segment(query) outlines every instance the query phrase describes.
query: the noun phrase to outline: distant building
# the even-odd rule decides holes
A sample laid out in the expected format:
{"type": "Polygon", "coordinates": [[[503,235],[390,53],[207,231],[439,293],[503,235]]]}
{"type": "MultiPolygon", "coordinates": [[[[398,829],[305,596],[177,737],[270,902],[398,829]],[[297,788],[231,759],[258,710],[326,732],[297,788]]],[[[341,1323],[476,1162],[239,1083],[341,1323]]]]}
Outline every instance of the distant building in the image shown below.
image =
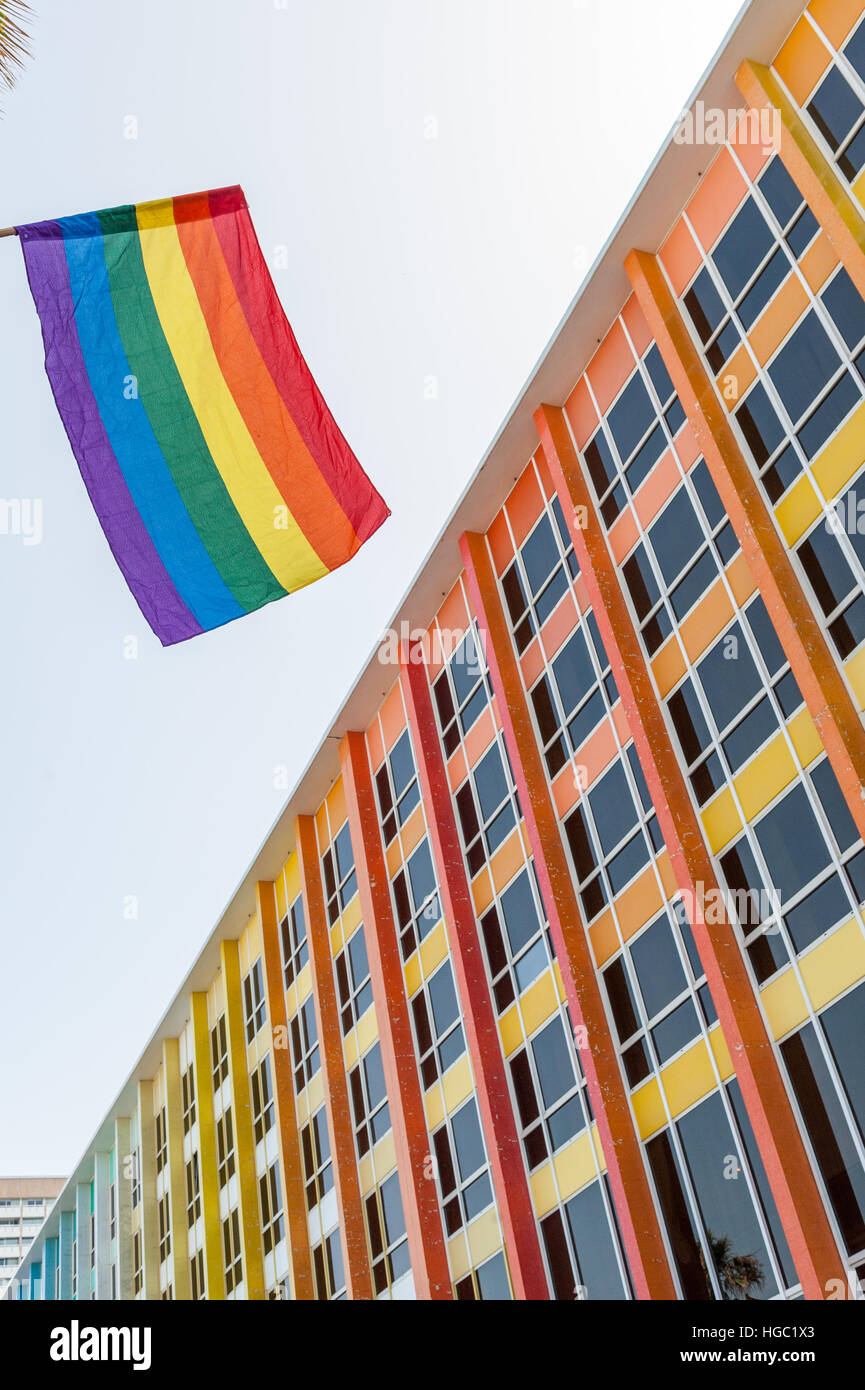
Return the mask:
{"type": "Polygon", "coordinates": [[[0,1178],[0,1296],[1,1298],[16,1269],[27,1253],[33,1240],[63,1187],[65,1179],[56,1177],[29,1177],[25,1178],[0,1178]]]}

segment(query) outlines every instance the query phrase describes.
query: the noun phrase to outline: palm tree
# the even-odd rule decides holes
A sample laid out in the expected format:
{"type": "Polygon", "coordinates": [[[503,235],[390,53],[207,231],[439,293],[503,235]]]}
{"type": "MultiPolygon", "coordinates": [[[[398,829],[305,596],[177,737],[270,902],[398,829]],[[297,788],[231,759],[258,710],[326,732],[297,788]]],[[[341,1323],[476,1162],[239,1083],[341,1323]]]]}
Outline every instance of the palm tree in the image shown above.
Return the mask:
{"type": "Polygon", "coordinates": [[[714,1265],[724,1299],[734,1300],[738,1299],[751,1300],[751,1289],[760,1291],[765,1281],[765,1274],[761,1262],[753,1255],[733,1255],[731,1241],[728,1236],[717,1237],[708,1229],[707,1234],[714,1265]]]}
{"type": "Polygon", "coordinates": [[[10,89],[13,85],[18,72],[23,65],[24,58],[29,54],[28,36],[23,25],[33,14],[25,0],[0,0],[0,86],[10,89]]]}

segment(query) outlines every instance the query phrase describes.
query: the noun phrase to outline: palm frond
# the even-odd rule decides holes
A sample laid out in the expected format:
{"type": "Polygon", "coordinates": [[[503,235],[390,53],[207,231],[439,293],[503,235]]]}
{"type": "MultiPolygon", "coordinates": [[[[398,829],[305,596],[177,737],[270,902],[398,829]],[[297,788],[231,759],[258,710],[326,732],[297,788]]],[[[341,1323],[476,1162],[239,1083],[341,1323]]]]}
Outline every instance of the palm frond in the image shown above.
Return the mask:
{"type": "Polygon", "coordinates": [[[32,16],[32,10],[25,0],[0,0],[0,84],[8,89],[12,87],[17,75],[29,53],[29,37],[24,26],[32,16]]]}

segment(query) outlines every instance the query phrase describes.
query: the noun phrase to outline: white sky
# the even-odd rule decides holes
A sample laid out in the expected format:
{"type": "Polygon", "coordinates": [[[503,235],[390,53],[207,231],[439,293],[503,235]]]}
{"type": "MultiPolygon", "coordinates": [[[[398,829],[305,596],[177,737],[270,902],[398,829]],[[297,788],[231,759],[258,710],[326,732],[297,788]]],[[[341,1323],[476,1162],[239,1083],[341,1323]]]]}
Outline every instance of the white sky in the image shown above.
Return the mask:
{"type": "Polygon", "coordinates": [[[600,247],[736,14],[736,0],[394,0],[38,0],[33,56],[0,121],[2,226],[241,182],[266,255],[288,249],[275,283],[306,357],[348,438],[394,515],[351,564],[313,587],[206,636],[164,651],[138,613],[94,517],[44,377],[40,334],[16,241],[0,241],[0,497],[43,500],[42,544],[0,534],[2,797],[0,815],[0,1174],[68,1173],[82,1152],[283,803],[273,769],[284,766],[293,785],[600,247]],[[139,637],[138,660],[124,658],[126,637],[139,637]],[[425,378],[438,377],[439,399],[425,399],[425,378]],[[123,916],[128,896],[139,900],[137,921],[123,916]],[[138,139],[125,139],[129,116],[137,117],[138,139]]]}

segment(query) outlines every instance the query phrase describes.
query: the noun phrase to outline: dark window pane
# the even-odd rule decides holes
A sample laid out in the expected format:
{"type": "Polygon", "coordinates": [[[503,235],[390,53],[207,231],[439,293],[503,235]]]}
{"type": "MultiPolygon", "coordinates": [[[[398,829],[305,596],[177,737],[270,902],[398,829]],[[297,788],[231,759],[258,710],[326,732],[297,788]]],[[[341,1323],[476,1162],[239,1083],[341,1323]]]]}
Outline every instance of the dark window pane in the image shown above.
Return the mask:
{"type": "Polygon", "coordinates": [[[725,1112],[721,1096],[716,1093],[678,1121],[677,1127],[697,1199],[722,1295],[727,1299],[741,1298],[766,1299],[779,1292],[744,1175],[740,1171],[733,1180],[725,1175],[724,1158],[738,1154],[738,1147],[725,1112]]]}
{"type": "Polygon", "coordinates": [[[658,919],[631,944],[630,951],[645,1004],[648,1018],[652,1018],[686,988],[686,979],[668,918],[663,916],[658,919]]]}
{"type": "Polygon", "coordinates": [[[807,897],[791,911],[785,915],[785,922],[796,951],[800,952],[852,911],[840,877],[836,874],[807,897]]]}
{"type": "Polygon", "coordinates": [[[798,785],[755,826],[755,832],[768,868],[772,885],[778,892],[782,902],[787,900],[829,864],[829,852],[809,804],[803,787],[798,785]]]}
{"type": "Polygon", "coordinates": [[[627,462],[633,451],[656,417],[652,404],[640,373],[636,371],[613,407],[607,413],[607,421],[623,464],[627,462]]]}
{"type": "Polygon", "coordinates": [[[852,351],[865,335],[865,304],[846,270],[842,267],[838,271],[829,284],[822,292],[820,297],[832,317],[847,345],[852,351]]]}
{"type": "Polygon", "coordinates": [[[691,288],[684,297],[684,303],[703,343],[708,341],[724,316],[724,307],[708,270],[704,268],[700,271],[691,288]]]}
{"type": "Polygon", "coordinates": [[[558,731],[559,725],[558,717],[552,699],[548,678],[544,675],[531,692],[531,697],[537,720],[541,741],[544,746],[548,744],[558,731]]]}
{"type": "Polygon", "coordinates": [[[763,600],[758,596],[748,607],[745,614],[748,624],[770,676],[771,676],[785,664],[786,660],[782,647],[763,600]]]}
{"type": "Polygon", "coordinates": [[[521,554],[532,594],[538,594],[560,560],[560,554],[548,515],[545,513],[521,548],[521,554]]]}
{"type": "Polygon", "coordinates": [[[527,602],[517,564],[513,563],[502,578],[502,587],[513,626],[520,622],[527,608],[527,602]]]}
{"type": "Polygon", "coordinates": [[[717,565],[710,552],[706,551],[699,561],[691,569],[670,594],[670,603],[677,618],[681,621],[717,577],[717,565]]]}
{"type": "Polygon", "coordinates": [[[652,1030],[652,1037],[660,1064],[664,1065],[672,1056],[699,1034],[699,1021],[692,1000],[687,999],[670,1013],[665,1019],[652,1030]]]}
{"type": "Polygon", "coordinates": [[[524,870],[501,895],[500,902],[512,954],[516,955],[536,935],[540,928],[540,923],[531,889],[528,873],[524,870]]]}
{"type": "Polygon", "coordinates": [[[861,398],[859,388],[850,372],[845,372],[811,416],[805,425],[798,430],[797,437],[806,456],[809,460],[813,458],[836,428],[858,402],[861,398]]]}
{"type": "MultiPolygon", "coordinates": [[[[781,1044],[781,1050],[835,1214],[849,1254],[857,1253],[865,1244],[865,1178],[812,1024],[808,1025],[781,1044]]],[[[858,1044],[859,1057],[855,1065],[861,1067],[861,1032],[858,1044]]]]}
{"type": "Polygon", "coordinates": [[[795,423],[822,389],[840,364],[839,356],[813,309],[801,321],[769,367],[769,374],[791,418],[795,423]]]}
{"type": "Polygon", "coordinates": [[[712,252],[712,258],[732,298],[736,299],[772,245],[773,237],[753,198],[748,198],[712,252]]]}
{"type": "Polygon", "coordinates": [[[526,1050],[522,1050],[510,1059],[510,1068],[521,1124],[526,1129],[538,1119],[539,1111],[532,1074],[526,1050]]]}
{"type": "Polygon", "coordinates": [[[554,1299],[562,1301],[572,1301],[576,1298],[575,1288],[576,1282],[561,1215],[557,1210],[542,1221],[541,1226],[550,1272],[554,1299]]]}
{"type": "Polygon", "coordinates": [[[649,537],[666,584],[671,585],[702,545],[704,537],[703,529],[685,489],[680,488],[649,530],[649,537]]]}
{"type": "Polygon", "coordinates": [[[792,1286],[799,1282],[768,1180],[738,1084],[734,1079],[727,1083],[727,1091],[750,1166],[772,1236],[787,1286],[792,1286]]]}
{"type": "Polygon", "coordinates": [[[662,406],[666,404],[673,392],[673,385],[657,344],[653,343],[643,360],[662,406]]]}
{"type": "Polygon", "coordinates": [[[758,381],[752,388],[745,400],[736,412],[736,418],[744,434],[758,467],[766,461],[785,437],[785,432],[762,384],[758,381]]]}
{"type": "Polygon", "coordinates": [[[648,560],[644,547],[641,542],[622,567],[622,573],[633,601],[638,620],[642,620],[649,612],[660,596],[659,590],[648,560]]]}
{"type": "Polygon", "coordinates": [[[751,328],[773,295],[790,271],[790,263],[784,251],[779,248],[771,257],[738,307],[737,313],[742,324],[746,331],[751,328]]]}
{"type": "Polygon", "coordinates": [[[697,492],[702,507],[712,530],[721,521],[725,514],[725,509],[711,476],[708,466],[702,458],[692,469],[689,476],[697,492]]]}
{"type": "Polygon", "coordinates": [[[702,686],[718,729],[722,731],[736,718],[744,706],[763,685],[740,625],[736,621],[696,666],[702,686]]]}
{"type": "Polygon", "coordinates": [[[782,229],[786,227],[793,215],[802,206],[803,196],[779,157],[775,156],[770,162],[759,179],[758,186],[773,212],[782,229]]]}
{"type": "Polygon", "coordinates": [[[825,760],[810,772],[810,776],[839,848],[842,853],[848,849],[859,839],[859,835],[843,794],[829,760],[825,760]]]}
{"type": "Polygon", "coordinates": [[[634,999],[621,955],[603,971],[603,975],[614,1020],[620,1043],[626,1041],[639,1027],[634,999]]]}
{"type": "Polygon", "coordinates": [[[445,962],[431,979],[428,986],[430,1001],[437,1035],[441,1036],[446,1030],[459,1016],[459,1011],[454,984],[452,970],[449,962],[445,962]]]}
{"type": "Polygon", "coordinates": [[[578,1260],[580,1283],[584,1286],[589,1300],[621,1300],[627,1297],[615,1252],[615,1240],[606,1211],[599,1181],[579,1193],[566,1204],[565,1210],[578,1260]]]}
{"type": "Polygon", "coordinates": [[[533,1040],[531,1044],[545,1106],[549,1107],[577,1083],[561,1017],[555,1017],[533,1040]]]}
{"type": "Polygon", "coordinates": [[[596,862],[587,831],[584,813],[581,807],[577,807],[565,824],[565,829],[569,845],[572,853],[579,883],[583,881],[595,867],[596,862]]]}
{"type": "Polygon", "coordinates": [[[512,1299],[503,1255],[499,1252],[476,1271],[480,1297],[484,1301],[508,1301],[512,1299]]]}
{"type": "Polygon", "coordinates": [[[846,79],[836,67],[832,66],[809,102],[807,109],[833,151],[837,149],[861,114],[863,109],[861,103],[846,79]]]}
{"type": "Polygon", "coordinates": [[[736,772],[778,729],[778,723],[774,708],[768,698],[763,698],[722,743],[723,750],[732,771],[736,772]]]}
{"type": "Polygon", "coordinates": [[[810,209],[806,208],[800,215],[790,230],[786,239],[789,247],[794,256],[798,259],[809,245],[819,230],[819,224],[810,209]]]}
{"type": "Polygon", "coordinates": [[[463,1181],[486,1163],[483,1142],[478,1117],[476,1103],[472,1100],[452,1117],[451,1124],[458,1165],[463,1181]]]}
{"type": "Polygon", "coordinates": [[[820,1017],[861,1135],[865,1139],[865,1069],[862,1065],[862,1058],[865,1053],[865,986],[860,985],[826,1010],[820,1017]]]}
{"type": "Polygon", "coordinates": [[[602,496],[616,475],[616,465],[610,448],[602,429],[599,429],[584,451],[584,459],[598,496],[602,496]]]}
{"type": "Polygon", "coordinates": [[[597,681],[591,660],[585,635],[581,627],[575,632],[552,662],[553,672],[566,716],[577,707],[586,694],[597,681]]]}
{"type": "Polygon", "coordinates": [[[608,854],[622,839],[637,821],[637,813],[622,765],[618,762],[605,774],[588,795],[589,802],[603,853],[608,854]]]}
{"type": "Polygon", "coordinates": [[[631,493],[635,493],[642,483],[648,476],[657,461],[667,447],[667,437],[662,427],[658,424],[638,451],[626,471],[626,482],[631,493]]]}
{"type": "Polygon", "coordinates": [[[685,1300],[713,1300],[713,1294],[705,1270],[704,1260],[696,1238],[682,1186],[678,1166],[668,1134],[665,1130],[647,1143],[646,1150],[685,1300]]]}
{"type": "Polygon", "coordinates": [[[689,676],[668,702],[668,708],[686,761],[690,766],[710,744],[710,735],[689,676]]]}

